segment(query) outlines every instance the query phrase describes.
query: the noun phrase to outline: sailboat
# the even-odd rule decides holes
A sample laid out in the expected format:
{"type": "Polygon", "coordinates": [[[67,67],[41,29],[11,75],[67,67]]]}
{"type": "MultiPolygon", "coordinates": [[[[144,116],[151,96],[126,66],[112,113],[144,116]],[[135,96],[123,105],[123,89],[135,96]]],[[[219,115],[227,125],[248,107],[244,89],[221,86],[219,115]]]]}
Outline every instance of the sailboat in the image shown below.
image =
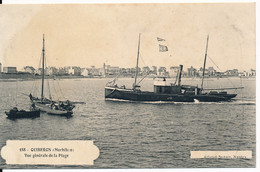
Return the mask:
{"type": "Polygon", "coordinates": [[[42,60],[41,83],[41,95],[40,99],[36,97],[34,97],[30,92],[29,96],[32,103],[35,107],[41,111],[46,112],[49,114],[54,115],[66,116],[70,116],[73,114],[72,110],[75,106],[69,101],[55,101],[50,98],[51,99],[44,97],[44,87],[45,75],[44,71],[45,67],[45,43],[44,34],[43,37],[43,41],[42,56],[42,60]]]}
{"type": "Polygon", "coordinates": [[[141,91],[139,85],[137,84],[138,68],[140,49],[140,38],[141,34],[139,34],[137,58],[135,78],[133,88],[118,87],[114,82],[110,82],[106,85],[105,90],[105,99],[117,99],[135,101],[161,101],[184,102],[211,102],[230,101],[238,95],[236,94],[230,94],[222,90],[233,89],[240,89],[244,87],[228,88],[221,88],[219,92],[217,90],[219,89],[210,89],[215,91],[204,92],[208,89],[203,89],[203,85],[204,79],[207,54],[209,35],[207,38],[206,50],[204,60],[202,80],[201,87],[189,85],[181,85],[181,77],[182,73],[183,65],[180,65],[179,68],[175,83],[168,83],[164,77],[162,81],[158,80],[154,81],[154,92],[146,91],[141,91]]]}

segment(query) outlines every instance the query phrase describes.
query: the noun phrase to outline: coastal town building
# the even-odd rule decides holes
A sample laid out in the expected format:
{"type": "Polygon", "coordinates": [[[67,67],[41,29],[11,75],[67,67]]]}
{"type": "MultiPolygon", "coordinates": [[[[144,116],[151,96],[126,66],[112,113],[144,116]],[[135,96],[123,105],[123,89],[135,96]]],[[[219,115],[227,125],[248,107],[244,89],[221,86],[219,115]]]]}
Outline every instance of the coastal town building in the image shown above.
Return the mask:
{"type": "MultiPolygon", "coordinates": [[[[107,65],[104,63],[102,67],[98,68],[91,66],[90,68],[84,67],[83,68],[76,66],[69,66],[57,68],[55,67],[49,67],[45,68],[45,74],[51,76],[53,75],[58,76],[69,76],[67,75],[73,76],[96,77],[135,77],[136,73],[136,67],[128,68],[120,68],[119,66],[115,66],[107,65]]],[[[157,66],[143,66],[142,68],[138,67],[138,76],[157,77],[168,77],[175,78],[178,74],[179,70],[179,66],[172,66],[168,68],[162,66],[157,69],[157,66]]],[[[248,71],[238,71],[238,69],[226,70],[225,72],[221,72],[214,69],[214,67],[210,67],[205,70],[204,77],[227,77],[240,76],[251,77],[256,75],[256,69],[251,69],[248,71]]],[[[31,66],[27,66],[23,67],[22,71],[17,71],[16,67],[7,67],[1,68],[2,64],[0,62],[0,69],[4,75],[4,73],[23,73],[41,75],[42,69],[40,68],[36,69],[31,66]]],[[[202,67],[198,70],[192,66],[182,71],[182,77],[202,77],[203,73],[203,69],[202,67]]]]}
{"type": "Polygon", "coordinates": [[[143,73],[145,75],[150,73],[150,68],[148,66],[144,66],[142,69],[141,73],[142,71],[142,75],[143,73]]]}
{"type": "Polygon", "coordinates": [[[215,76],[216,75],[216,71],[213,67],[209,67],[208,70],[208,75],[211,76],[215,76]]]}
{"type": "Polygon", "coordinates": [[[158,71],[158,74],[157,75],[161,77],[168,77],[169,75],[169,74],[166,69],[166,67],[160,67],[158,71]]]}
{"type": "MultiPolygon", "coordinates": [[[[201,77],[203,76],[203,68],[201,66],[198,72],[198,76],[201,77]]],[[[208,76],[208,69],[205,69],[204,74],[204,76],[208,76]]]]}
{"type": "Polygon", "coordinates": [[[35,68],[31,66],[25,66],[24,68],[24,72],[32,74],[36,73],[35,72],[35,68]]]}
{"type": "Polygon", "coordinates": [[[109,75],[116,75],[120,73],[120,68],[117,66],[112,66],[108,65],[106,66],[105,67],[105,73],[109,75]]]}
{"type": "Polygon", "coordinates": [[[151,72],[149,73],[156,75],[157,75],[157,66],[152,66],[151,68],[151,72]]]}
{"type": "Polygon", "coordinates": [[[81,74],[81,68],[77,66],[73,66],[72,69],[74,70],[74,74],[72,75],[76,76],[80,76],[81,74]]]}
{"type": "Polygon", "coordinates": [[[15,67],[3,67],[3,73],[11,74],[12,73],[17,73],[17,68],[15,67]]]}
{"type": "Polygon", "coordinates": [[[250,76],[256,76],[256,70],[252,69],[250,69],[250,76]]]}
{"type": "Polygon", "coordinates": [[[232,70],[228,70],[224,72],[224,75],[227,76],[238,76],[239,74],[238,69],[234,69],[232,70]]]}
{"type": "Polygon", "coordinates": [[[50,67],[46,68],[46,74],[49,75],[57,75],[58,71],[59,70],[55,67],[50,67]]]}
{"type": "Polygon", "coordinates": [[[68,70],[68,74],[73,75],[75,74],[75,70],[71,67],[69,67],[68,70]]]}
{"type": "Polygon", "coordinates": [[[85,77],[88,77],[89,76],[89,72],[87,68],[81,68],[81,75],[85,77]]]}
{"type": "Polygon", "coordinates": [[[89,76],[100,76],[100,69],[96,68],[94,67],[96,66],[91,66],[91,68],[88,68],[89,76]]]}
{"type": "Polygon", "coordinates": [[[57,69],[57,75],[68,75],[68,71],[65,67],[61,67],[57,69]]]}
{"type": "Polygon", "coordinates": [[[173,78],[177,77],[179,70],[179,66],[172,66],[171,68],[170,66],[169,76],[173,78]]]}
{"type": "Polygon", "coordinates": [[[198,70],[192,67],[194,66],[189,67],[191,68],[187,68],[187,76],[190,77],[196,77],[198,75],[197,71],[198,70]]]}

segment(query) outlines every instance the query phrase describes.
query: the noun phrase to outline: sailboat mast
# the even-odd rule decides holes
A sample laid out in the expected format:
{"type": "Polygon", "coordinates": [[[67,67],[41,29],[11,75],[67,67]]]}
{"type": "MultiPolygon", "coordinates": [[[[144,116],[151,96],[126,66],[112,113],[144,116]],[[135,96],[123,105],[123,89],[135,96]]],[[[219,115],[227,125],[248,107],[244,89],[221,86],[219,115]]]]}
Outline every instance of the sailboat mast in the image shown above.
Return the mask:
{"type": "Polygon", "coordinates": [[[42,82],[41,97],[41,101],[43,101],[44,97],[44,63],[45,59],[44,61],[45,53],[45,44],[44,33],[43,36],[43,42],[42,57],[42,73],[41,71],[42,75],[42,82]]]}
{"type": "Polygon", "coordinates": [[[206,63],[207,53],[208,46],[209,34],[207,37],[207,41],[205,55],[203,69],[202,79],[201,88],[201,92],[203,89],[203,84],[204,80],[205,70],[206,63]]]}
{"type": "Polygon", "coordinates": [[[139,32],[139,36],[138,47],[137,58],[136,71],[135,76],[134,89],[133,87],[134,91],[136,87],[136,83],[138,74],[138,69],[139,57],[140,43],[140,35],[141,35],[139,32]]]}

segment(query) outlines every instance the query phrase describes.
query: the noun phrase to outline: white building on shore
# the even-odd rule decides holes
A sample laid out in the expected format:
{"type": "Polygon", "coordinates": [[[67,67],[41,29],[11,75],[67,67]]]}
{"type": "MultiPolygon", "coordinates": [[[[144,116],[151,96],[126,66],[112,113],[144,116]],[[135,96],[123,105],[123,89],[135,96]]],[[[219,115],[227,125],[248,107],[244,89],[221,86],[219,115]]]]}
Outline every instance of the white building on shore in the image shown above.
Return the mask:
{"type": "Polygon", "coordinates": [[[8,73],[9,74],[13,73],[17,73],[17,68],[15,67],[4,67],[3,69],[3,73],[8,73]]]}

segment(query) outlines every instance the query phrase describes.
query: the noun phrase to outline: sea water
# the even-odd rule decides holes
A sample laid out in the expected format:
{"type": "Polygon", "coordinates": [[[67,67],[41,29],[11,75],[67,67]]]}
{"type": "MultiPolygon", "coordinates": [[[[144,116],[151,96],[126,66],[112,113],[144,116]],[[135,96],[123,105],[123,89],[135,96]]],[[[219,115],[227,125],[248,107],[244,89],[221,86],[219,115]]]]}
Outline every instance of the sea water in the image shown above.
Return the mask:
{"type": "MultiPolygon", "coordinates": [[[[40,86],[34,86],[34,81],[0,82],[0,93],[1,97],[0,106],[0,147],[4,146],[7,140],[94,140],[94,144],[100,149],[100,155],[93,166],[53,166],[43,165],[39,166],[23,165],[6,165],[4,160],[0,158],[0,168],[188,168],[209,167],[213,168],[222,167],[255,167],[256,157],[256,103],[255,78],[232,78],[206,79],[204,86],[208,88],[235,87],[243,86],[244,89],[230,91],[238,94],[234,101],[217,103],[196,101],[192,103],[170,102],[140,102],[105,100],[104,89],[106,83],[112,79],[106,78],[84,78],[80,79],[59,79],[46,81],[45,90],[46,96],[50,96],[47,87],[51,87],[51,96],[58,99],[87,102],[84,104],[77,104],[72,118],[53,116],[41,112],[41,118],[9,120],[4,113],[17,104],[19,109],[29,109],[30,101],[27,95],[31,92],[40,93],[40,86]],[[253,159],[190,159],[190,151],[224,151],[247,150],[252,151],[253,159]]],[[[141,85],[142,90],[153,91],[153,78],[147,78],[141,85]]],[[[125,85],[130,88],[134,78],[118,78],[118,85],[125,85]]],[[[200,79],[184,78],[182,84],[200,85],[200,79]]]]}

